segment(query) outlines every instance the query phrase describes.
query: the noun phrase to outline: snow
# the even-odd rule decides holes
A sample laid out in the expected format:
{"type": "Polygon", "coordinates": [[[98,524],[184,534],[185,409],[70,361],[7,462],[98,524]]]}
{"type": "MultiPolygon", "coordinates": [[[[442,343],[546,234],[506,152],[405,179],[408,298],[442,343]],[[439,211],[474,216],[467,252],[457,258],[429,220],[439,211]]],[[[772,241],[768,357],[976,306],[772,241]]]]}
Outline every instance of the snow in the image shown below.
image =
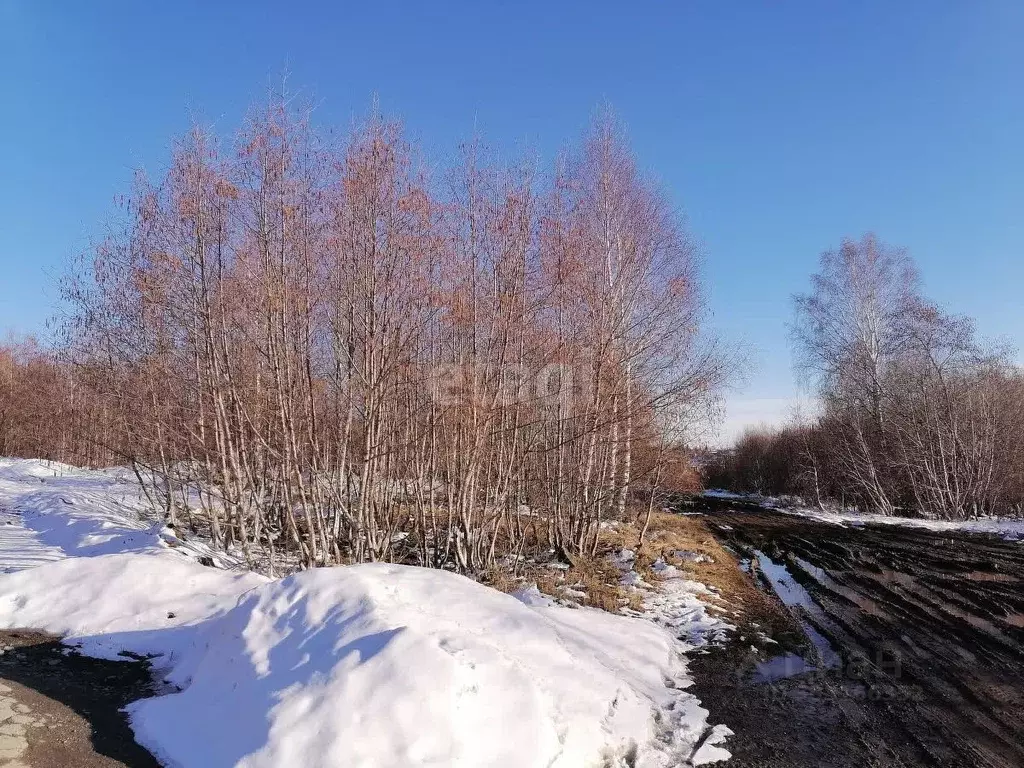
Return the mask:
{"type": "Polygon", "coordinates": [[[975,533],[996,535],[1008,540],[1024,539],[1024,519],[1014,518],[984,518],[950,521],[868,514],[851,511],[827,511],[806,507],[777,510],[833,524],[856,527],[867,525],[885,525],[918,528],[941,533],[948,532],[975,533]]]}
{"type": "MultiPolygon", "coordinates": [[[[703,496],[716,499],[742,501],[753,504],[782,513],[795,515],[835,525],[857,527],[865,525],[887,525],[920,528],[936,532],[964,532],[996,535],[1008,540],[1024,540],[1024,518],[983,517],[965,520],[937,520],[925,518],[915,518],[864,513],[847,509],[841,510],[823,509],[807,506],[795,497],[772,497],[753,494],[745,494],[713,489],[702,492],[703,496]]],[[[719,525],[724,529],[729,530],[729,526],[719,525]]]]}
{"type": "Polygon", "coordinates": [[[620,583],[641,595],[643,610],[639,612],[625,611],[630,615],[651,620],[668,630],[677,638],[686,652],[701,649],[712,643],[725,641],[728,632],[735,630],[734,626],[711,614],[709,601],[714,598],[714,593],[702,583],[685,578],[679,569],[659,558],[651,567],[658,578],[658,585],[651,585],[644,581],[634,569],[636,556],[632,550],[622,549],[611,556],[612,561],[623,573],[620,583]]]}
{"type": "Polygon", "coordinates": [[[729,736],[734,735],[733,731],[726,726],[719,724],[710,729],[704,741],[694,752],[690,760],[691,765],[702,765],[727,760],[731,757],[731,753],[721,746],[729,736]]]}
{"type": "Polygon", "coordinates": [[[141,741],[172,764],[270,766],[311,765],[352,766],[563,766],[616,765],[635,752],[637,766],[674,766],[688,758],[706,730],[706,714],[694,697],[664,682],[687,683],[678,652],[670,636],[653,625],[589,609],[571,609],[552,605],[530,589],[526,603],[454,574],[404,566],[375,564],[306,571],[254,590],[234,610],[207,629],[206,642],[176,668],[172,681],[188,685],[181,693],[140,702],[132,708],[132,722],[141,741]],[[241,712],[244,720],[262,723],[259,734],[224,729],[219,712],[241,712]],[[183,730],[194,738],[178,739],[183,730]]]}
{"type": "Polygon", "coordinates": [[[665,562],[664,558],[658,558],[652,566],[652,570],[660,577],[664,579],[669,578],[674,578],[680,575],[679,571],[675,566],[665,562]]]}
{"type": "Polygon", "coordinates": [[[713,562],[713,559],[709,556],[705,554],[686,550],[677,550],[672,554],[682,561],[697,564],[705,562],[713,562]]]}
{"type": "MultiPolygon", "coordinates": [[[[168,766],[198,766],[396,768],[400,766],[607,768],[656,768],[728,759],[728,727],[712,724],[697,698],[685,690],[692,684],[684,654],[729,628],[706,611],[706,589],[663,562],[658,570],[660,591],[644,585],[645,613],[634,617],[557,604],[534,587],[509,596],[461,576],[437,570],[380,564],[314,569],[279,579],[199,565],[200,543],[179,541],[173,532],[145,519],[142,503],[116,471],[88,472],[36,462],[0,461],[0,558],[0,568],[18,569],[0,577],[0,628],[31,627],[56,633],[88,655],[117,660],[125,654],[147,656],[174,692],[132,703],[128,710],[137,739],[168,766]]],[[[635,556],[622,559],[624,575],[634,572],[635,556]]]]}
{"type": "Polygon", "coordinates": [[[264,577],[248,572],[239,573],[204,567],[172,555],[109,555],[70,558],[0,577],[0,628],[30,627],[63,636],[66,644],[78,646],[88,656],[116,660],[124,652],[141,656],[157,655],[156,667],[169,667],[193,641],[191,628],[211,617],[232,610],[241,594],[268,581],[264,577]]]}
{"type": "Polygon", "coordinates": [[[25,527],[21,515],[0,507],[0,561],[5,571],[9,572],[28,568],[61,559],[66,556],[61,548],[43,543],[35,532],[25,527]]]}
{"type": "Polygon", "coordinates": [[[182,540],[154,514],[130,472],[122,468],[103,470],[85,470],[54,462],[36,460],[0,459],[0,567],[9,571],[64,557],[90,557],[116,553],[172,553],[186,559],[209,558],[221,566],[240,567],[240,561],[212,549],[200,539],[182,540]]]}
{"type": "Polygon", "coordinates": [[[709,498],[728,500],[744,500],[749,497],[747,495],[733,492],[722,489],[706,489],[702,495],[709,498]]]}
{"type": "Polygon", "coordinates": [[[456,575],[435,570],[376,564],[312,570],[278,580],[208,568],[172,556],[129,554],[67,559],[0,578],[0,627],[32,626],[62,635],[89,655],[116,659],[121,652],[159,656],[154,663],[181,692],[136,702],[129,710],[137,738],[167,764],[186,766],[491,766],[500,767],[616,765],[634,752],[637,766],[671,766],[690,758],[719,759],[724,751],[708,738],[707,712],[684,688],[690,683],[675,639],[655,624],[593,610],[556,607],[534,590],[522,601],[456,575]]]}

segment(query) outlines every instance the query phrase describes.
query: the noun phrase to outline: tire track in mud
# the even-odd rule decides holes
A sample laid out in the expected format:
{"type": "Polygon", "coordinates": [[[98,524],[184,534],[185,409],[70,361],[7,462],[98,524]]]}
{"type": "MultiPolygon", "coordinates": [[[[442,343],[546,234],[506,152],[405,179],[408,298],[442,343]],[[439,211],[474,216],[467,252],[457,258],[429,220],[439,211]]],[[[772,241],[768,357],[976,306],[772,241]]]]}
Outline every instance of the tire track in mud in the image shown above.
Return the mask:
{"type": "MultiPolygon", "coordinates": [[[[853,714],[873,730],[872,765],[1024,766],[1024,544],[978,534],[951,534],[890,526],[840,526],[779,513],[728,509],[712,511],[706,519],[717,538],[741,557],[753,559],[756,570],[758,551],[785,570],[813,598],[813,610],[799,611],[801,619],[827,638],[844,661],[840,668],[818,678],[827,699],[829,685],[845,690],[863,711],[853,714]]],[[[801,756],[788,764],[784,758],[778,762],[752,762],[748,764],[803,765],[801,756]]],[[[850,764],[839,757],[822,760],[821,765],[850,764]]],[[[743,738],[743,724],[736,724],[737,738],[743,738]]]]}

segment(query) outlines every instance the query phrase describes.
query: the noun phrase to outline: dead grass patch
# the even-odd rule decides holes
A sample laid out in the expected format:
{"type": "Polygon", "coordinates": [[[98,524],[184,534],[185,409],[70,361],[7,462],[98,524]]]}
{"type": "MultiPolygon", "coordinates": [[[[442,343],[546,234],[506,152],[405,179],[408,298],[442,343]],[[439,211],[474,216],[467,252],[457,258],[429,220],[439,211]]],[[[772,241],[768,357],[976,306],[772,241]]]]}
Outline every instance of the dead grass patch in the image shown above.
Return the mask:
{"type": "Polygon", "coordinates": [[[485,574],[484,582],[505,592],[513,592],[524,584],[535,583],[540,591],[552,596],[581,602],[586,605],[617,613],[625,606],[638,611],[642,608],[643,594],[620,585],[621,573],[610,557],[624,548],[636,552],[634,569],[645,581],[656,586],[660,580],[652,566],[660,558],[677,567],[684,577],[705,584],[712,592],[703,596],[710,607],[739,628],[740,633],[755,636],[760,631],[783,642],[791,636],[797,644],[803,636],[790,614],[757,587],[751,576],[741,570],[735,557],[718,543],[702,517],[658,512],[653,516],[644,545],[638,547],[639,528],[631,523],[621,523],[602,530],[595,557],[575,557],[567,569],[556,569],[544,564],[529,564],[515,579],[507,571],[497,570],[485,574]],[[703,555],[706,559],[698,563],[678,555],[682,552],[703,555]],[[576,592],[585,592],[586,598],[580,598],[576,592]]]}
{"type": "Polygon", "coordinates": [[[658,513],[652,520],[645,548],[650,550],[650,556],[661,556],[674,565],[687,577],[703,583],[713,589],[730,611],[729,620],[738,626],[740,634],[756,635],[755,629],[784,643],[802,644],[804,636],[791,615],[755,584],[752,576],[741,569],[735,555],[722,547],[711,532],[703,516],[658,513]],[[674,556],[675,551],[696,552],[711,560],[697,563],[674,556]]]}

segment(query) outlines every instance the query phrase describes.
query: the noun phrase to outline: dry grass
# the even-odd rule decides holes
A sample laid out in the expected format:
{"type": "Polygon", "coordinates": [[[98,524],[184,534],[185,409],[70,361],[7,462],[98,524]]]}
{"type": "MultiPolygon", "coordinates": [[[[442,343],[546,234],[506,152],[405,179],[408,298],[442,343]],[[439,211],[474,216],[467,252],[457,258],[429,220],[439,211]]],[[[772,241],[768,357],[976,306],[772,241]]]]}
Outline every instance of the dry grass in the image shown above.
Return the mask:
{"type": "Polygon", "coordinates": [[[634,591],[627,590],[620,583],[621,573],[607,556],[612,549],[603,547],[597,557],[576,557],[568,568],[553,568],[541,563],[531,563],[525,566],[517,577],[513,577],[507,570],[498,568],[487,571],[480,580],[494,588],[506,592],[513,592],[526,584],[535,583],[542,593],[558,598],[563,598],[611,612],[618,612],[624,607],[639,609],[641,605],[641,596],[634,591]],[[579,597],[578,592],[585,593],[586,597],[579,597]]]}
{"type": "Polygon", "coordinates": [[[656,558],[659,554],[677,566],[684,575],[713,588],[730,609],[730,621],[738,626],[740,634],[756,635],[755,629],[761,631],[785,644],[799,645],[804,642],[804,635],[790,614],[755,584],[752,576],[742,571],[734,555],[720,545],[708,528],[705,517],[662,513],[655,516],[649,530],[647,547],[656,558]],[[710,557],[711,561],[696,563],[680,560],[669,555],[676,550],[695,552],[710,557]]]}
{"type": "Polygon", "coordinates": [[[486,571],[480,575],[479,580],[483,583],[502,592],[511,593],[517,590],[523,583],[522,579],[514,577],[508,570],[500,568],[493,568],[486,571]]]}
{"type": "Polygon", "coordinates": [[[566,581],[573,584],[581,584],[578,589],[587,593],[585,604],[616,613],[624,606],[636,609],[641,607],[641,596],[635,591],[629,590],[620,585],[621,572],[609,559],[606,552],[600,552],[596,558],[578,558],[566,573],[566,581]]]}
{"type": "Polygon", "coordinates": [[[543,564],[530,564],[517,579],[502,571],[489,572],[484,579],[489,585],[506,592],[514,591],[525,583],[535,582],[541,592],[556,597],[577,600],[586,605],[617,613],[625,606],[638,611],[642,606],[642,593],[620,585],[621,573],[609,557],[625,547],[637,553],[634,568],[646,582],[657,585],[659,579],[651,567],[660,558],[677,567],[684,577],[703,583],[713,591],[705,597],[711,610],[715,610],[744,633],[756,636],[760,631],[784,641],[791,636],[797,644],[803,636],[790,615],[756,586],[751,576],[741,570],[735,557],[721,546],[711,533],[703,517],[657,512],[653,517],[643,546],[638,547],[639,527],[629,523],[621,523],[602,531],[596,557],[576,557],[567,570],[555,569],[543,564]],[[690,552],[704,555],[707,559],[700,563],[678,557],[676,552],[690,552]],[[586,598],[580,598],[567,590],[586,592],[586,598]]]}

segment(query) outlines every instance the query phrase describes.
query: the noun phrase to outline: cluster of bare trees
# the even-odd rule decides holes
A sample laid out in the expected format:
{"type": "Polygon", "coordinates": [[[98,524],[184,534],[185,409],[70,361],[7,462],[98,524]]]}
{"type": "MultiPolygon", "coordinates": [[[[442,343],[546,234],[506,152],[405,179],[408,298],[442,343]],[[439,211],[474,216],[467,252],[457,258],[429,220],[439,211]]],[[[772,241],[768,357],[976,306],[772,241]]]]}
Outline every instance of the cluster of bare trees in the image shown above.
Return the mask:
{"type": "Polygon", "coordinates": [[[918,513],[941,518],[962,518],[984,513],[1021,514],[1024,503],[1024,377],[1005,350],[987,349],[977,341],[969,319],[947,315],[922,296],[915,266],[905,251],[888,247],[869,234],[859,241],[845,240],[839,249],[824,253],[810,293],[796,297],[794,337],[800,363],[816,385],[823,409],[816,421],[774,432],[755,429],[741,440],[731,460],[735,480],[754,491],[808,494],[819,502],[826,497],[883,514],[918,513]]]}
{"type": "Polygon", "coordinates": [[[478,141],[464,147],[456,169],[431,179],[398,125],[374,115],[337,143],[284,99],[274,99],[227,145],[198,128],[178,143],[164,179],[139,179],[116,230],[64,284],[71,312],[64,326],[63,359],[91,404],[107,414],[99,448],[156,479],[161,504],[171,516],[195,512],[222,546],[289,549],[306,565],[388,559],[474,572],[517,559],[526,546],[550,547],[568,557],[593,553],[602,519],[650,512],[659,486],[671,483],[682,433],[714,399],[726,373],[725,361],[701,334],[701,301],[694,249],[668,201],[638,170],[612,118],[600,117],[577,149],[563,155],[549,173],[527,163],[504,167],[491,161],[478,141]]]}
{"type": "Polygon", "coordinates": [[[12,339],[0,346],[0,456],[16,456],[33,457],[73,463],[97,465],[107,463],[113,456],[101,446],[108,442],[109,414],[104,412],[102,405],[85,397],[74,369],[57,361],[52,353],[32,337],[20,340],[12,339]]]}

